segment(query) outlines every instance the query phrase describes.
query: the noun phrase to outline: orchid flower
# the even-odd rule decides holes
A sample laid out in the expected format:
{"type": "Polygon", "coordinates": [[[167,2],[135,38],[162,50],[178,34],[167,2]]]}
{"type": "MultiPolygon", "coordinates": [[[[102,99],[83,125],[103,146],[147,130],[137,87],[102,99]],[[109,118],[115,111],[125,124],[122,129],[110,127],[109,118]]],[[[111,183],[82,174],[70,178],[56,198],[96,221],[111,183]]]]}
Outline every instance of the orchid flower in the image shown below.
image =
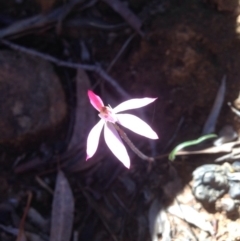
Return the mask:
{"type": "Polygon", "coordinates": [[[140,98],[132,99],[123,102],[114,108],[113,109],[109,106],[104,106],[102,99],[98,95],[94,94],[90,89],[88,95],[90,102],[95,109],[99,111],[100,120],[91,130],[88,136],[87,141],[87,156],[86,160],[92,157],[95,153],[97,149],[99,142],[101,132],[104,127],[104,137],[107,145],[114,155],[128,168],[130,167],[130,159],[126,149],[122,142],[121,138],[118,133],[114,126],[115,123],[123,126],[129,129],[138,134],[146,137],[152,139],[158,139],[157,135],[148,124],[136,116],[131,114],[119,114],[119,112],[132,109],[136,109],[147,105],[151,103],[157,99],[155,98],[140,98]]]}

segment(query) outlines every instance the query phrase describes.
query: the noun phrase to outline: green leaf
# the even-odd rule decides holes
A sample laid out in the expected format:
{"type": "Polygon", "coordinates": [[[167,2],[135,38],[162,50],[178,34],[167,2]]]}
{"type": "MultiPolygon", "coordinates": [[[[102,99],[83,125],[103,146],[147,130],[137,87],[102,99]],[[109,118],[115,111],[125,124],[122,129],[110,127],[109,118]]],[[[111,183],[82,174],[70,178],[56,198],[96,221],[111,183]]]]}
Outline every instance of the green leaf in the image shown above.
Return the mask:
{"type": "Polygon", "coordinates": [[[187,147],[200,144],[202,142],[208,139],[217,137],[217,135],[215,134],[207,134],[209,135],[205,135],[195,140],[192,140],[184,142],[176,146],[171,152],[168,157],[170,161],[173,161],[174,160],[177,153],[179,151],[187,147]]]}

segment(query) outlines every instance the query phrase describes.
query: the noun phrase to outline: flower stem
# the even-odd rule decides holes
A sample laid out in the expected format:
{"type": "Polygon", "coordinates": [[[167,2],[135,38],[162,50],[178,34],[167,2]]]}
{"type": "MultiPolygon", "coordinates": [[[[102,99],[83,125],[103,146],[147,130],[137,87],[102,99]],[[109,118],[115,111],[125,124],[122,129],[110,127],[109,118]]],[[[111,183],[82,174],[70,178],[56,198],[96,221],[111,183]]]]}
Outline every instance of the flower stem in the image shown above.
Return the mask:
{"type": "Polygon", "coordinates": [[[146,160],[150,162],[154,162],[152,161],[156,160],[152,157],[147,156],[140,151],[132,142],[128,137],[126,133],[115,123],[113,123],[114,126],[119,133],[121,137],[128,145],[132,150],[134,152],[138,155],[141,159],[146,160]]]}

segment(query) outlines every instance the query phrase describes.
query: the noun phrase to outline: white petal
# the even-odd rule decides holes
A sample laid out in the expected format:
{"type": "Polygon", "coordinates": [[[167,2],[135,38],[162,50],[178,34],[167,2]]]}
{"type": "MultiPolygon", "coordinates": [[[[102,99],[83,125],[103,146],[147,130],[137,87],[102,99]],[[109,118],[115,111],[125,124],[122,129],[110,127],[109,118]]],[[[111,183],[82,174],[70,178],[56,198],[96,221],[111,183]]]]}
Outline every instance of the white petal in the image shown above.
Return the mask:
{"type": "Polygon", "coordinates": [[[135,115],[127,114],[117,114],[118,122],[123,126],[138,134],[146,137],[152,139],[158,139],[158,135],[156,134],[148,124],[136,116],[135,115]]]}
{"type": "Polygon", "coordinates": [[[106,122],[105,126],[104,127],[104,135],[106,143],[107,144],[109,148],[118,159],[128,168],[130,167],[130,159],[129,157],[126,149],[122,142],[122,141],[118,133],[114,127],[112,123],[106,122]]]}
{"type": "Polygon", "coordinates": [[[87,159],[91,158],[95,153],[97,149],[99,142],[100,135],[105,122],[105,121],[101,119],[91,130],[88,136],[87,141],[87,159]]]}
{"type": "Polygon", "coordinates": [[[144,98],[131,99],[127,101],[125,101],[120,104],[113,109],[115,113],[116,113],[127,110],[132,109],[136,109],[147,105],[151,103],[157,99],[158,98],[146,98],[148,97],[144,98]]]}

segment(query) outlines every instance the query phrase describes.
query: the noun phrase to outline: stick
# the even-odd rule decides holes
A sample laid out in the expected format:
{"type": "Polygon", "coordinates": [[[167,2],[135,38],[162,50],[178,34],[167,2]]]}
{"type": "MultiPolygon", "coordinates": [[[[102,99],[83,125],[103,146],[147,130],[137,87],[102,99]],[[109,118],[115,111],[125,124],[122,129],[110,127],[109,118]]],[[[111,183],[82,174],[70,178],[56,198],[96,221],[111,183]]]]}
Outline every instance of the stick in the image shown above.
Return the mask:
{"type": "Polygon", "coordinates": [[[58,59],[50,55],[39,52],[35,50],[20,46],[11,42],[7,40],[1,39],[0,42],[14,50],[18,51],[34,56],[38,57],[56,64],[56,65],[61,66],[77,69],[79,68],[82,69],[95,72],[116,89],[123,97],[128,98],[129,98],[129,94],[117,83],[115,79],[114,79],[110,76],[98,65],[81,64],[77,63],[72,63],[58,59]]]}

